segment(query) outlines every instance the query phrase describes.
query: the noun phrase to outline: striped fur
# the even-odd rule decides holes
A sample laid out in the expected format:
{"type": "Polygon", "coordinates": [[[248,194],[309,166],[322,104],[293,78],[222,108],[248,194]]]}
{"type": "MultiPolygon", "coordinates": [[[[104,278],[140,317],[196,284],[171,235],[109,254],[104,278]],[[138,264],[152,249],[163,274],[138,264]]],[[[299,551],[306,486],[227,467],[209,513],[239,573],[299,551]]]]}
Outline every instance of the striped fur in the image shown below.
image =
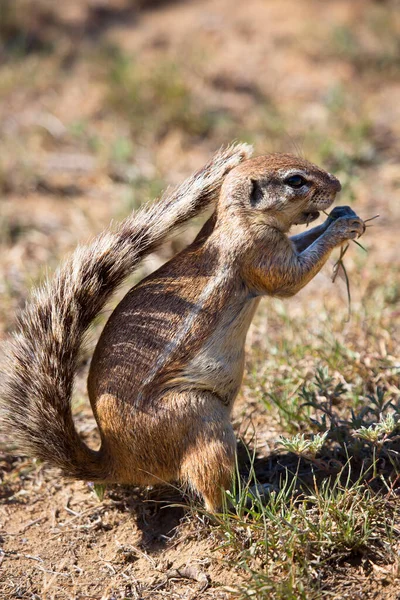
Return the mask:
{"type": "Polygon", "coordinates": [[[73,423],[70,404],[77,359],[83,337],[89,326],[124,279],[134,270],[141,260],[158,247],[170,233],[199,213],[217,198],[225,175],[251,154],[251,148],[245,144],[237,144],[217,153],[205,167],[188,179],[174,191],[167,193],[157,202],[127,218],[115,230],[109,229],[98,236],[90,245],[78,248],[72,256],[42,288],[34,293],[24,312],[19,316],[16,331],[4,348],[0,393],[0,402],[3,425],[17,443],[20,450],[60,467],[65,475],[84,479],[101,480],[107,478],[106,465],[100,453],[91,450],[80,440],[73,423]]]}

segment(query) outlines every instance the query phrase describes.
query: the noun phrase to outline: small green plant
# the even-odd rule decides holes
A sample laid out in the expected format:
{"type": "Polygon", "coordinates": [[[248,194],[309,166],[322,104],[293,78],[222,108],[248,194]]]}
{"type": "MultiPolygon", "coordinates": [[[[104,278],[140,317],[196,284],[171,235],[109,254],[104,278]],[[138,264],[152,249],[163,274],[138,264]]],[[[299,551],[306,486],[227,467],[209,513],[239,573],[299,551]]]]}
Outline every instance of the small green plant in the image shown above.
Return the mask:
{"type": "Polygon", "coordinates": [[[354,431],[354,435],[357,437],[376,444],[383,445],[387,440],[389,436],[395,432],[398,426],[399,415],[396,420],[393,414],[389,414],[380,422],[367,427],[363,426],[361,428],[354,431]]]}
{"type": "Polygon", "coordinates": [[[299,456],[311,460],[315,460],[317,455],[325,444],[328,433],[327,431],[323,434],[315,434],[311,439],[307,439],[304,434],[298,434],[290,439],[282,436],[278,439],[277,446],[282,448],[299,456]]]}
{"type": "MultiPolygon", "coordinates": [[[[318,486],[316,482],[305,488],[298,475],[283,482],[279,490],[273,490],[265,497],[251,491],[263,488],[255,479],[253,453],[248,482],[243,482],[238,477],[234,492],[227,494],[226,512],[219,516],[214,526],[218,528],[221,542],[218,549],[224,549],[228,561],[234,557],[237,565],[247,572],[246,585],[226,588],[236,598],[263,598],[271,592],[276,599],[297,598],[320,598],[325,578],[329,577],[330,562],[360,556],[366,549],[379,551],[380,545],[379,539],[383,534],[390,540],[393,534],[391,527],[386,525],[394,505],[379,495],[375,494],[359,480],[351,483],[352,476],[342,470],[333,478],[326,479],[318,486]],[[303,491],[298,493],[299,484],[303,491]]],[[[291,440],[281,438],[280,445],[301,455],[313,456],[320,451],[325,441],[325,436],[317,436],[312,440],[307,440],[301,435],[291,440]]]]}
{"type": "Polygon", "coordinates": [[[337,416],[333,408],[334,403],[337,403],[346,391],[345,385],[341,382],[336,382],[333,377],[329,374],[329,370],[327,366],[321,366],[317,368],[315,376],[312,383],[307,383],[302,386],[299,396],[304,400],[303,406],[309,406],[323,413],[319,422],[314,419],[313,423],[317,425],[321,431],[338,426],[337,416]]]}
{"type": "Polygon", "coordinates": [[[369,480],[375,480],[380,473],[389,475],[391,470],[400,469],[400,463],[394,445],[399,438],[397,434],[400,417],[397,405],[391,398],[387,399],[385,391],[381,388],[377,388],[376,393],[367,395],[361,404],[359,410],[351,409],[347,415],[337,408],[348,392],[343,382],[336,382],[326,367],[319,367],[313,380],[303,385],[299,395],[305,400],[304,405],[313,408],[315,412],[310,418],[310,425],[320,433],[313,437],[298,434],[292,438],[280,437],[278,445],[288,451],[313,463],[316,467],[324,469],[330,461],[352,470],[362,479],[369,480]],[[324,449],[325,460],[321,460],[317,455],[324,449]],[[387,465],[382,472],[382,465],[387,465]]]}
{"type": "Polygon", "coordinates": [[[106,484],[93,484],[93,492],[99,502],[102,502],[104,498],[105,492],[107,487],[106,484]]]}

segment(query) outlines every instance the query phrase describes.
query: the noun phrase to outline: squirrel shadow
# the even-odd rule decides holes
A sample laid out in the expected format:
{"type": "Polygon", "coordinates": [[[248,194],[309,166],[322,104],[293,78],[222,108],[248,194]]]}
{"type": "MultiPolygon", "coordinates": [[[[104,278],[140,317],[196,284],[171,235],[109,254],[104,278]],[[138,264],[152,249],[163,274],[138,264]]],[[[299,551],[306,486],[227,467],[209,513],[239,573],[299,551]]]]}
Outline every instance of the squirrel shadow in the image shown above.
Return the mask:
{"type": "MultiPolygon", "coordinates": [[[[301,499],[325,485],[333,489],[338,483],[344,486],[360,481],[374,492],[387,494],[388,488],[384,485],[382,476],[392,481],[392,489],[396,494],[400,487],[400,482],[393,466],[379,459],[377,463],[377,474],[373,476],[371,466],[372,456],[365,454],[362,458],[356,455],[344,457],[339,456],[328,449],[323,450],[317,464],[288,452],[273,452],[266,456],[253,455],[253,449],[239,440],[237,448],[238,458],[238,474],[243,482],[253,484],[255,479],[259,485],[266,484],[277,490],[284,488],[290,490],[288,497],[301,499]]],[[[144,490],[136,489],[132,495],[132,488],[119,486],[109,493],[109,497],[120,500],[124,509],[130,511],[142,536],[140,544],[148,553],[160,551],[177,535],[180,525],[187,516],[190,508],[199,509],[198,505],[193,506],[188,496],[178,488],[166,485],[144,490]]],[[[400,451],[400,443],[396,442],[392,445],[396,452],[400,451]]]]}
{"type": "MultiPolygon", "coordinates": [[[[178,533],[179,527],[192,511],[197,511],[202,519],[201,498],[195,501],[183,490],[172,485],[165,484],[144,489],[130,486],[116,485],[109,489],[107,495],[114,502],[117,509],[130,514],[141,534],[139,545],[142,549],[151,554],[159,552],[169,544],[178,533]]],[[[312,481],[313,471],[307,461],[301,460],[289,453],[272,454],[267,456],[258,456],[252,457],[251,449],[242,442],[238,440],[238,473],[243,482],[249,482],[254,474],[258,484],[271,484],[275,487],[289,482],[295,477],[304,484],[312,481]]],[[[294,488],[293,493],[298,494],[299,490],[294,488]]],[[[205,516],[206,522],[209,517],[205,516]]]]}
{"type": "MultiPolygon", "coordinates": [[[[383,483],[382,476],[392,481],[391,486],[393,492],[397,494],[400,489],[400,481],[392,464],[380,459],[376,463],[377,472],[375,478],[369,465],[373,457],[365,453],[362,458],[350,455],[344,458],[327,449],[321,453],[318,464],[302,459],[290,452],[273,452],[265,456],[255,454],[251,444],[247,445],[239,440],[237,446],[237,456],[238,474],[243,482],[266,484],[277,490],[285,488],[289,490],[288,499],[303,498],[323,485],[327,485],[332,488],[339,482],[346,486],[362,479],[364,485],[377,493],[387,494],[388,489],[383,483]]],[[[128,513],[138,528],[141,538],[138,544],[143,550],[151,554],[156,554],[164,549],[179,534],[179,527],[190,515],[190,511],[195,512],[207,521],[201,508],[201,498],[196,502],[179,487],[166,484],[143,489],[136,487],[119,485],[111,486],[107,491],[107,498],[113,502],[113,508],[122,513],[128,513]]],[[[15,489],[5,486],[0,497],[2,504],[16,504],[15,489]]],[[[5,471],[14,470],[16,458],[6,452],[3,460],[5,471]]],[[[395,452],[400,453],[400,441],[394,441],[391,447],[395,452]]]]}

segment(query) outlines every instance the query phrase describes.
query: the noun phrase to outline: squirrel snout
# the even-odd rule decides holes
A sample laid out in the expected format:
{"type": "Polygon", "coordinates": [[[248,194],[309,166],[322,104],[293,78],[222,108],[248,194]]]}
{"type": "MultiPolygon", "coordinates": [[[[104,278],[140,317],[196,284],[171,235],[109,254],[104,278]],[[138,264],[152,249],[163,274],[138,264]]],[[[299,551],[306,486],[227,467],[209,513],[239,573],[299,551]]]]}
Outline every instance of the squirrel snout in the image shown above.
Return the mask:
{"type": "Polygon", "coordinates": [[[340,182],[336,177],[329,173],[328,173],[333,189],[334,193],[337,193],[341,191],[342,189],[342,187],[340,182]]]}

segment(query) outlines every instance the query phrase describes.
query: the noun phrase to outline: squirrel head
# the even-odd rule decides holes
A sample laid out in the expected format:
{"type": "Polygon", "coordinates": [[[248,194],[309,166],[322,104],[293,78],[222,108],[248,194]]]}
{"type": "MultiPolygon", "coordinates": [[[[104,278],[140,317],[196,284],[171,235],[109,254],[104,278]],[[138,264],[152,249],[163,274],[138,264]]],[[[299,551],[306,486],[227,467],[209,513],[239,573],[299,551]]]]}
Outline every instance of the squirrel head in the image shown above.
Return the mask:
{"type": "Polygon", "coordinates": [[[334,176],[304,159],[288,154],[272,154],[255,158],[246,161],[231,171],[224,181],[218,206],[218,215],[223,212],[245,218],[249,225],[253,223],[258,226],[269,225],[287,232],[292,225],[312,222],[319,216],[319,211],[327,209],[331,205],[341,188],[340,182],[334,176]]]}

